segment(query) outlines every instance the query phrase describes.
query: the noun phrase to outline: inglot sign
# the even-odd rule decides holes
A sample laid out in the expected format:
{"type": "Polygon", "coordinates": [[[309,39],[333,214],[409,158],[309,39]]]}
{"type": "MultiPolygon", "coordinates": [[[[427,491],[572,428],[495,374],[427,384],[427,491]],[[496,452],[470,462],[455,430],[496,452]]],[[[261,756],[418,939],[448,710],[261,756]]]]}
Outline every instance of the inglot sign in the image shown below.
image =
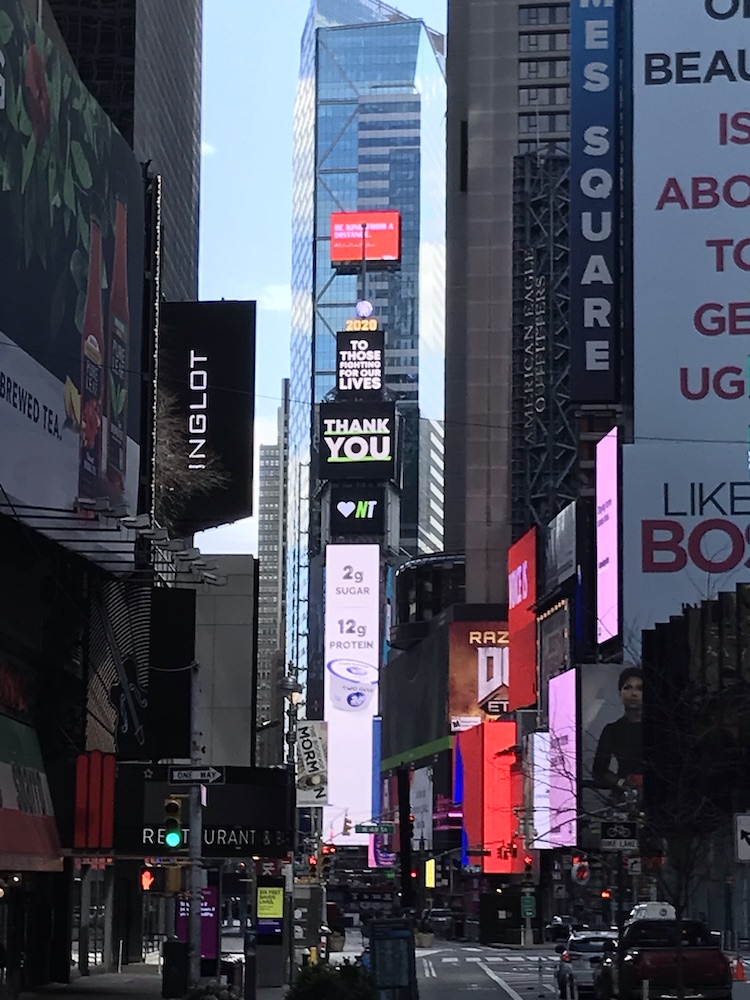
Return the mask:
{"type": "Polygon", "coordinates": [[[319,444],[320,478],[324,480],[388,480],[393,477],[395,465],[396,431],[395,409],[393,403],[320,404],[319,444]]]}

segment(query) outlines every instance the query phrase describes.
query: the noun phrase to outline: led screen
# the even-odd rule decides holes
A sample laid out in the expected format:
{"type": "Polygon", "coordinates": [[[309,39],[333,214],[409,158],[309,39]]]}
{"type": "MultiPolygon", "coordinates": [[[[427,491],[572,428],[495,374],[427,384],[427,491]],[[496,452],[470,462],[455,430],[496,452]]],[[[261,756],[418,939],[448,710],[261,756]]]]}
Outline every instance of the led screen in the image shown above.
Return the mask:
{"type": "Polygon", "coordinates": [[[328,726],[328,806],[324,810],[324,839],[348,846],[368,843],[368,835],[355,835],[354,825],[372,820],[373,720],[378,711],[380,592],[380,548],[377,544],[335,545],[326,546],[325,601],[325,646],[324,713],[328,726]],[[347,819],[352,823],[352,834],[342,838],[347,819]]]}
{"type": "Polygon", "coordinates": [[[537,650],[536,639],[536,614],[533,610],[537,594],[537,528],[532,528],[509,549],[508,556],[509,588],[509,668],[510,682],[509,709],[513,710],[533,705],[536,699],[537,650]]]}
{"type": "Polygon", "coordinates": [[[546,849],[555,846],[550,834],[552,824],[550,816],[550,734],[546,732],[536,732],[529,735],[527,746],[527,754],[530,758],[531,789],[532,833],[528,846],[539,849],[546,849]]]}
{"type": "Polygon", "coordinates": [[[576,670],[572,669],[551,679],[549,683],[549,723],[550,753],[549,774],[550,778],[549,805],[551,824],[549,840],[552,845],[558,847],[573,846],[576,842],[576,797],[577,775],[576,718],[576,670]]]}
{"type": "Polygon", "coordinates": [[[320,403],[319,454],[319,466],[320,478],[324,480],[387,480],[392,478],[395,470],[396,424],[394,404],[385,402],[320,403]]]}
{"type": "Polygon", "coordinates": [[[449,679],[448,712],[451,732],[459,732],[508,711],[509,687],[508,660],[508,630],[505,622],[461,622],[449,624],[449,679]]]}
{"type": "Polygon", "coordinates": [[[400,212],[391,210],[382,211],[331,213],[331,260],[333,264],[366,260],[370,262],[397,262],[401,255],[401,227],[400,212]]]}
{"type": "Polygon", "coordinates": [[[596,445],[596,566],[597,641],[602,644],[620,633],[619,599],[618,503],[618,429],[614,428],[596,445]]]}

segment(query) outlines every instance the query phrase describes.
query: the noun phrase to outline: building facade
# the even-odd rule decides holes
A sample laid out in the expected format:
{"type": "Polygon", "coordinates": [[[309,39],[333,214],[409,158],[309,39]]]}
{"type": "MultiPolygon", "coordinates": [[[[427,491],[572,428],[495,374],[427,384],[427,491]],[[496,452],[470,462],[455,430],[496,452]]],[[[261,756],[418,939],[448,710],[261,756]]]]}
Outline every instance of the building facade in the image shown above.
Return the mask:
{"type": "Polygon", "coordinates": [[[257,761],[262,766],[283,763],[283,708],[280,682],[285,672],[286,550],[285,546],[287,505],[287,456],[289,397],[289,379],[282,382],[282,403],[278,415],[278,437],[276,445],[260,445],[258,530],[259,582],[257,688],[257,761]]]}
{"type": "Polygon", "coordinates": [[[403,427],[403,482],[400,531],[403,554],[440,551],[443,543],[443,410],[445,222],[445,99],[444,39],[421,23],[375,0],[350,0],[334,3],[321,0],[312,4],[303,34],[295,119],[289,497],[287,655],[302,674],[308,667],[307,650],[319,648],[322,571],[318,486],[312,445],[316,406],[334,390],[336,338],[359,299],[368,298],[385,333],[385,391],[397,403],[403,427]],[[341,274],[330,266],[330,216],[335,211],[395,209],[402,215],[401,269],[381,273],[341,274]]]}
{"type": "Polygon", "coordinates": [[[562,2],[531,4],[524,1],[488,5],[475,0],[456,0],[449,5],[450,58],[448,64],[448,199],[446,369],[446,550],[466,552],[466,600],[472,602],[503,602],[508,598],[504,559],[512,539],[511,479],[511,399],[514,291],[514,167],[520,157],[540,160],[567,155],[569,142],[569,5],[562,2]]]}
{"type": "Polygon", "coordinates": [[[162,206],[163,235],[162,290],[167,300],[196,300],[198,285],[198,235],[201,121],[202,0],[162,0],[157,5],[146,0],[105,0],[94,5],[83,0],[50,0],[50,6],[65,44],[86,86],[150,172],[163,175],[162,206]]]}

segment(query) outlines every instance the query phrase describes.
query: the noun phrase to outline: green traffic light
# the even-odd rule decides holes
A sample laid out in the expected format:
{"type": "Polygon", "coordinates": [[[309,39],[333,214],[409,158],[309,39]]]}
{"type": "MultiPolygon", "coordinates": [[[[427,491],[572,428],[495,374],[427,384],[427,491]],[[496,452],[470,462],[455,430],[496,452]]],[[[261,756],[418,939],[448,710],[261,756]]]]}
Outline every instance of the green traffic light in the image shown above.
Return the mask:
{"type": "Polygon", "coordinates": [[[182,834],[178,831],[171,831],[165,834],[165,842],[168,847],[175,848],[182,846],[182,834]]]}

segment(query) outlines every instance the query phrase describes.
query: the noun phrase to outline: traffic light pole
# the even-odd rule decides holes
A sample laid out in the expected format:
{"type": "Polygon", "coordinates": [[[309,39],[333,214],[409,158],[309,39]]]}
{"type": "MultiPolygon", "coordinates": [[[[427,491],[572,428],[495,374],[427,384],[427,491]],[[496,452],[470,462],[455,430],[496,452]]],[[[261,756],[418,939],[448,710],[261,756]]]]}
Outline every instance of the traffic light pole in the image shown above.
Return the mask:
{"type": "MultiPolygon", "coordinates": [[[[202,817],[201,786],[197,783],[190,786],[189,810],[190,905],[189,922],[189,968],[191,985],[199,982],[201,971],[201,915],[202,893],[202,817]]],[[[200,689],[198,663],[193,665],[191,676],[191,764],[197,767],[200,763],[199,752],[201,733],[197,731],[197,706],[200,689]]]]}

